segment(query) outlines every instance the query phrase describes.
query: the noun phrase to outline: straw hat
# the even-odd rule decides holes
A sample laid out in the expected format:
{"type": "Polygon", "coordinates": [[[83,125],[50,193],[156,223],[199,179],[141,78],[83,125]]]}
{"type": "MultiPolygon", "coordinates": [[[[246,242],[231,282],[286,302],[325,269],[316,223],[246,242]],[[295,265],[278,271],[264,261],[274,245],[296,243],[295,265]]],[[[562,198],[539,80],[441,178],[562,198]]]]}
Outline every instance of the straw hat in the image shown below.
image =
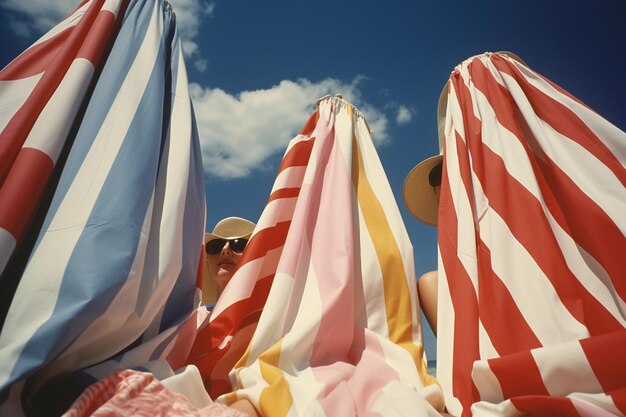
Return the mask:
{"type": "Polygon", "coordinates": [[[205,233],[205,243],[213,239],[218,238],[227,239],[248,238],[250,237],[255,227],[254,223],[248,220],[238,217],[228,217],[218,222],[211,233],[205,233]]]}
{"type": "MultiPolygon", "coordinates": [[[[446,110],[448,98],[449,80],[442,90],[438,102],[437,114],[439,149],[439,155],[430,157],[417,164],[409,173],[406,178],[403,187],[403,198],[410,213],[419,220],[427,224],[435,226],[438,224],[438,202],[434,190],[429,181],[429,176],[432,169],[443,161],[443,144],[446,110]]],[[[527,66],[527,65],[520,57],[513,53],[508,51],[500,51],[495,54],[507,56],[527,66]]]]}

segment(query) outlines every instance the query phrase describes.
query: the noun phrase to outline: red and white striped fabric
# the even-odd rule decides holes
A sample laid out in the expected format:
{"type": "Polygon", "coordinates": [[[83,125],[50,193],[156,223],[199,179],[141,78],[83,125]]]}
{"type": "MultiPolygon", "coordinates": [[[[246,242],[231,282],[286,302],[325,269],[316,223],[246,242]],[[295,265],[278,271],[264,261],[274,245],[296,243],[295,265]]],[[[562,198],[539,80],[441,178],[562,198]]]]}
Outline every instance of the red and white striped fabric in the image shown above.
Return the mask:
{"type": "Polygon", "coordinates": [[[212,396],[229,403],[237,398],[248,398],[265,417],[302,415],[333,416],[405,415],[416,412],[420,415],[438,415],[436,408],[442,409],[443,397],[435,380],[428,375],[421,336],[421,324],[417,309],[412,248],[392,192],[371,139],[369,129],[363,115],[349,103],[333,96],[319,99],[317,109],[298,136],[289,144],[267,204],[233,277],[218,301],[206,327],[201,330],[192,349],[192,359],[201,371],[212,396]]]}
{"type": "Polygon", "coordinates": [[[494,416],[540,415],[545,416],[602,416],[626,414],[626,189],[626,134],[566,92],[509,55],[488,53],[465,60],[450,76],[443,130],[445,139],[443,180],[439,216],[439,296],[437,376],[445,394],[447,409],[455,415],[494,416]]]}
{"type": "Polygon", "coordinates": [[[0,110],[0,273],[2,272],[23,235],[39,202],[80,108],[83,103],[94,74],[100,65],[107,46],[115,36],[116,22],[127,5],[128,0],[84,0],[72,14],[31,46],[0,72],[0,94],[3,104],[0,110]]]}

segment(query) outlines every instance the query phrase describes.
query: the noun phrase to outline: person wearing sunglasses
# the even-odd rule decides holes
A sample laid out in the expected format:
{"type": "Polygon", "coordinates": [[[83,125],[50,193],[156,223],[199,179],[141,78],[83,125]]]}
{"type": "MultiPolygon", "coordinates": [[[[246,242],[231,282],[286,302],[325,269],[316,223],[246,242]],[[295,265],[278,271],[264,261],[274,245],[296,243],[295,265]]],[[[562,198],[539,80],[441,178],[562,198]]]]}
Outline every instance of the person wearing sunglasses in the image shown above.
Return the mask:
{"type": "Polygon", "coordinates": [[[239,217],[228,217],[218,222],[211,233],[205,233],[205,239],[204,252],[205,258],[203,284],[203,291],[202,302],[205,304],[213,304],[219,297],[232,276],[251,235],[256,223],[239,217]]]}

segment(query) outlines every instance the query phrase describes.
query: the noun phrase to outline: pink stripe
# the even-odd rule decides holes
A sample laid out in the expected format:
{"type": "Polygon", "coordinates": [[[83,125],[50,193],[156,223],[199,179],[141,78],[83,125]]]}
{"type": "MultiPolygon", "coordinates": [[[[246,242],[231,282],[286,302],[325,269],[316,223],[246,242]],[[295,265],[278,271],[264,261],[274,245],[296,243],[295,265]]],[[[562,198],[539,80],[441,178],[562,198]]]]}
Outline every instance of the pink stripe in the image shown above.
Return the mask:
{"type": "Polygon", "coordinates": [[[355,327],[352,348],[349,353],[346,361],[313,368],[313,372],[317,380],[325,384],[326,389],[320,393],[319,400],[327,415],[332,416],[376,416],[380,415],[371,410],[385,386],[392,380],[398,380],[398,373],[386,363],[379,336],[367,329],[355,327]]]}

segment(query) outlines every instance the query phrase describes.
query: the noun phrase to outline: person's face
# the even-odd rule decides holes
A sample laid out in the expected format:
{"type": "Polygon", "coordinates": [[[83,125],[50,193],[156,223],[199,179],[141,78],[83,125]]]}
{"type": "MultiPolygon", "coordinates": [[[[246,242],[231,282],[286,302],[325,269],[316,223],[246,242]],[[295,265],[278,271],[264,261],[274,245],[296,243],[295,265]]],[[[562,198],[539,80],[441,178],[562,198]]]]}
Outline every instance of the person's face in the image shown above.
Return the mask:
{"type": "Polygon", "coordinates": [[[234,251],[231,247],[231,242],[227,241],[218,253],[214,254],[207,253],[207,265],[209,277],[216,283],[218,295],[220,294],[233,275],[235,268],[239,262],[242,254],[234,251]]]}

